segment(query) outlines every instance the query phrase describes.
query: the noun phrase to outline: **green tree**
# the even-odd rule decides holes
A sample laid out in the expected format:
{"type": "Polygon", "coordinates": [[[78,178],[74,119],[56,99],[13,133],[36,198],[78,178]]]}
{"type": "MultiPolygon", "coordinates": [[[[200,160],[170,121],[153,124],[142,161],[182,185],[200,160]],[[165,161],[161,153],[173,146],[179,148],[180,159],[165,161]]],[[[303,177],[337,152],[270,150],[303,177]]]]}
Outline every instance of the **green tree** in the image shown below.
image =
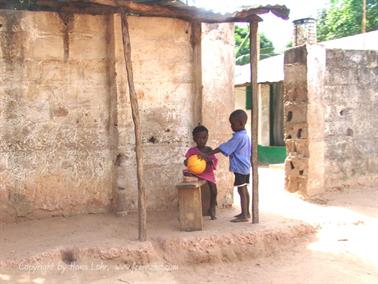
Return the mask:
{"type": "MultiPolygon", "coordinates": [[[[242,65],[250,63],[249,31],[248,27],[243,27],[235,26],[235,43],[236,65],[242,65]]],[[[276,55],[273,44],[263,33],[259,34],[260,38],[260,60],[266,58],[276,55]]]]}
{"type": "MultiPolygon", "coordinates": [[[[323,41],[354,35],[362,32],[362,28],[361,28],[363,9],[363,0],[330,0],[330,7],[321,11],[318,16],[317,27],[317,35],[318,41],[323,41]]],[[[378,30],[378,0],[366,0],[366,31],[378,30]]]]}

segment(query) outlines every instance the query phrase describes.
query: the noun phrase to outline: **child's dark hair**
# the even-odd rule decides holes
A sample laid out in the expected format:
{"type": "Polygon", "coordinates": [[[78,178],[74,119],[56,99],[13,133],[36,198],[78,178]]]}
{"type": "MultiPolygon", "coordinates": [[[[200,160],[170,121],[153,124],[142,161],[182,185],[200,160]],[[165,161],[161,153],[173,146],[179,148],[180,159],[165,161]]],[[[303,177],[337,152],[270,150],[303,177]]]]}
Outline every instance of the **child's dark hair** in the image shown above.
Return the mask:
{"type": "Polygon", "coordinates": [[[243,110],[239,109],[237,110],[236,110],[230,114],[230,118],[232,118],[236,119],[240,121],[245,125],[248,119],[247,113],[243,110]]]}
{"type": "Polygon", "coordinates": [[[193,129],[192,133],[193,137],[197,134],[204,131],[207,133],[208,133],[208,129],[204,126],[203,125],[199,125],[193,129]]]}

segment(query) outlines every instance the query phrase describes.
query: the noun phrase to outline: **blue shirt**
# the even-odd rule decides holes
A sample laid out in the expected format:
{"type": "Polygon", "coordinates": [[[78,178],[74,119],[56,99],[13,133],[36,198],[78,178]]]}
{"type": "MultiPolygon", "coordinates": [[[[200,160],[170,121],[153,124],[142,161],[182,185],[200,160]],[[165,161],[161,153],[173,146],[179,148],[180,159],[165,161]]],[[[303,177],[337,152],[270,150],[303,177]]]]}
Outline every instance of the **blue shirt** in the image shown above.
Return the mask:
{"type": "Polygon", "coordinates": [[[229,156],[230,162],[230,171],[236,173],[245,175],[250,174],[251,162],[250,160],[251,156],[251,143],[248,135],[246,129],[233,133],[233,137],[228,141],[224,143],[219,146],[220,151],[226,156],[229,156]]]}

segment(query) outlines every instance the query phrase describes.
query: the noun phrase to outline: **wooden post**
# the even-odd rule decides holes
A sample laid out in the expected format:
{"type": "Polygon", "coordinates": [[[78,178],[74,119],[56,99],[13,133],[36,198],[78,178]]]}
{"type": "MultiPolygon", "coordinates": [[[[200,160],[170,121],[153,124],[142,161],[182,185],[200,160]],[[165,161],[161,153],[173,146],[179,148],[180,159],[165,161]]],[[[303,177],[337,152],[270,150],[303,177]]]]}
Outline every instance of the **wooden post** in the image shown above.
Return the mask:
{"type": "Polygon", "coordinates": [[[259,186],[258,175],[258,111],[258,96],[257,73],[258,63],[259,49],[258,26],[258,21],[253,21],[249,23],[250,29],[250,60],[251,82],[252,96],[251,94],[252,110],[251,126],[252,152],[251,154],[252,164],[252,223],[259,223],[259,209],[258,207],[259,203],[258,184],[259,186]]]}
{"type": "Polygon", "coordinates": [[[138,231],[139,241],[146,241],[146,201],[144,184],[143,157],[142,139],[141,130],[141,126],[139,112],[138,101],[134,85],[133,76],[132,64],[131,57],[131,52],[130,37],[129,33],[127,17],[125,13],[121,13],[122,30],[122,34],[124,54],[129,89],[129,93],[132,112],[132,118],[134,123],[135,139],[136,143],[135,150],[136,154],[137,170],[138,194],[138,231]]]}
{"type": "Polygon", "coordinates": [[[203,109],[202,90],[202,58],[201,47],[202,27],[201,29],[202,22],[192,22],[192,26],[191,42],[193,50],[193,70],[194,86],[193,115],[194,126],[197,126],[198,123],[202,123],[203,117],[202,113],[203,109]]]}

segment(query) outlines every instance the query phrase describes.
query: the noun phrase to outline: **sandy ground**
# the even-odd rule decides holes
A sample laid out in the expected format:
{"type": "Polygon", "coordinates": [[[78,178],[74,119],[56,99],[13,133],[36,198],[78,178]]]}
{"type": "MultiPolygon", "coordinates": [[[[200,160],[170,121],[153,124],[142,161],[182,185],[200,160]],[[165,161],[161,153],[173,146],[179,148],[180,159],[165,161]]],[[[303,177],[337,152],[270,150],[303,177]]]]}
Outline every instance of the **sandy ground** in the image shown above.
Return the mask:
{"type": "MultiPolygon", "coordinates": [[[[378,217],[378,189],[362,190],[357,189],[341,192],[328,193],[310,202],[306,202],[292,194],[284,193],[283,188],[283,171],[279,168],[261,168],[260,176],[261,225],[233,224],[227,221],[237,210],[228,210],[220,214],[219,221],[205,221],[205,231],[197,233],[198,237],[211,233],[215,235],[226,232],[260,230],[302,222],[318,227],[316,234],[305,237],[302,242],[294,242],[283,249],[275,251],[269,256],[256,257],[235,262],[231,257],[216,263],[193,265],[172,261],[174,258],[159,259],[147,265],[113,263],[108,261],[94,260],[59,267],[52,262],[36,268],[35,272],[28,271],[28,267],[21,267],[11,270],[0,270],[0,283],[220,283],[374,283],[378,283],[378,217]],[[49,264],[55,267],[50,270],[49,264]]],[[[43,226],[61,234],[59,241],[62,246],[72,243],[87,245],[89,241],[93,246],[102,239],[102,245],[105,237],[107,243],[128,244],[136,238],[135,231],[128,230],[124,225],[125,220],[121,218],[110,226],[106,226],[108,216],[90,216],[94,221],[80,229],[80,217],[72,219],[64,218],[58,222],[34,221],[29,223],[34,229],[27,226],[8,225],[2,228],[0,248],[2,258],[23,257],[47,248],[53,248],[56,244],[56,239],[38,233],[43,226]],[[81,230],[87,231],[87,234],[79,234],[81,230]],[[64,225],[65,221],[71,228],[64,225]]],[[[150,238],[161,232],[185,238],[185,234],[174,229],[177,224],[176,220],[167,217],[165,225],[150,228],[150,238]]]]}

